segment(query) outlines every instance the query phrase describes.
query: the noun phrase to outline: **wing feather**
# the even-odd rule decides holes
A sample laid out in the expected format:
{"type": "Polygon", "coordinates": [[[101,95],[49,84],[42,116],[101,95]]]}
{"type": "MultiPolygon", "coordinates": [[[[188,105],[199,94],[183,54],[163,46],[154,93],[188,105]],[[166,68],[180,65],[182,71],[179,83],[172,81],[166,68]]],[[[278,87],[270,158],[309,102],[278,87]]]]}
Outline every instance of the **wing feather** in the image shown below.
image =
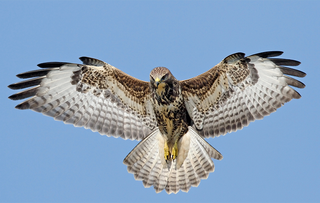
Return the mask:
{"type": "Polygon", "coordinates": [[[15,107],[19,109],[31,109],[49,116],[53,117],[57,120],[79,127],[84,127],[108,136],[121,137],[125,139],[135,139],[139,140],[143,138],[155,128],[156,122],[152,107],[149,102],[150,98],[149,83],[139,80],[128,75],[116,68],[100,60],[87,57],[80,57],[84,64],[79,64],[60,62],[54,62],[42,63],[37,66],[43,69],[26,72],[16,76],[27,80],[9,85],[8,87],[12,89],[19,89],[30,88],[12,95],[8,98],[15,100],[20,100],[30,98],[15,107]]]}
{"type": "Polygon", "coordinates": [[[297,99],[301,97],[299,93],[291,87],[302,88],[306,86],[301,82],[287,75],[300,77],[304,77],[306,73],[284,66],[296,66],[301,63],[295,60],[278,58],[268,58],[281,55],[284,52],[278,51],[272,51],[270,52],[263,52],[246,57],[241,53],[234,54],[227,57],[217,65],[208,71],[194,78],[187,80],[181,81],[181,87],[187,109],[189,114],[194,121],[194,124],[200,135],[204,137],[212,137],[221,135],[241,129],[254,120],[261,119],[275,111],[285,103],[294,98],[297,99]],[[198,117],[204,117],[199,121],[198,117]]]}

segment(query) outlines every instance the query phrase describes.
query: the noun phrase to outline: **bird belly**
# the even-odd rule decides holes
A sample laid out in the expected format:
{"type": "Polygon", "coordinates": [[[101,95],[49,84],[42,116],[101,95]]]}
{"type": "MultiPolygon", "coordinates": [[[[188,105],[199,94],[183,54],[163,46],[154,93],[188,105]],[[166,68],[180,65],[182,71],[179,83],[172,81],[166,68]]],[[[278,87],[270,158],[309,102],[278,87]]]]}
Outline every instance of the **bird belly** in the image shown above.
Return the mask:
{"type": "Polygon", "coordinates": [[[175,145],[177,145],[178,140],[188,131],[188,126],[185,119],[185,115],[186,109],[183,107],[185,106],[170,104],[168,105],[160,105],[158,109],[157,107],[156,115],[159,129],[165,140],[166,145],[171,154],[171,152],[175,145]]]}

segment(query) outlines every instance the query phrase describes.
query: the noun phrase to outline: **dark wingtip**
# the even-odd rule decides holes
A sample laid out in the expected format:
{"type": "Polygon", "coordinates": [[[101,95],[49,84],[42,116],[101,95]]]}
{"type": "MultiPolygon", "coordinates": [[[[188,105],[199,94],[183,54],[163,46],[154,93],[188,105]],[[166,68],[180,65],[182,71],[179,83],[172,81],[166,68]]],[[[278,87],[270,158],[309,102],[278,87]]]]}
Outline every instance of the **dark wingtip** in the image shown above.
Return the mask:
{"type": "Polygon", "coordinates": [[[68,62],[44,62],[46,63],[41,63],[37,65],[38,67],[43,68],[47,68],[60,67],[66,64],[71,64],[68,62]]]}
{"type": "Polygon", "coordinates": [[[16,75],[17,77],[23,79],[35,77],[44,76],[50,72],[52,70],[53,70],[53,68],[51,69],[41,69],[30,71],[22,73],[16,75]]]}
{"type": "Polygon", "coordinates": [[[16,89],[14,84],[11,84],[7,86],[9,88],[15,90],[16,89]]]}
{"type": "Polygon", "coordinates": [[[30,107],[29,103],[25,102],[22,103],[14,107],[17,109],[22,110],[24,110],[31,108],[30,107]]]}
{"type": "Polygon", "coordinates": [[[16,90],[17,89],[21,89],[33,86],[39,85],[42,81],[44,77],[39,77],[41,78],[35,78],[27,80],[12,84],[9,85],[8,88],[16,90]]]}
{"type": "Polygon", "coordinates": [[[301,88],[305,88],[305,84],[300,81],[295,79],[288,76],[284,76],[286,79],[287,84],[294,87],[301,88]]]}
{"type": "Polygon", "coordinates": [[[301,62],[296,60],[289,59],[275,58],[273,58],[269,59],[277,65],[282,65],[293,66],[297,66],[301,64],[301,62]]]}
{"type": "Polygon", "coordinates": [[[19,100],[19,99],[16,94],[12,94],[14,95],[10,95],[8,98],[12,100],[19,100]]]}
{"type": "Polygon", "coordinates": [[[283,54],[283,51],[265,51],[267,52],[263,52],[255,54],[253,54],[259,56],[263,58],[274,57],[279,56],[283,54]]]}
{"type": "Polygon", "coordinates": [[[287,75],[293,75],[291,76],[301,77],[301,78],[306,76],[306,73],[302,71],[287,67],[281,66],[279,67],[282,72],[287,75]]]}
{"type": "Polygon", "coordinates": [[[13,95],[10,95],[8,98],[12,100],[13,100],[13,95]]]}
{"type": "Polygon", "coordinates": [[[34,86],[36,87],[33,87],[29,89],[23,91],[12,95],[8,97],[9,99],[14,100],[19,100],[23,99],[36,95],[36,94],[38,90],[38,86],[34,86]]]}

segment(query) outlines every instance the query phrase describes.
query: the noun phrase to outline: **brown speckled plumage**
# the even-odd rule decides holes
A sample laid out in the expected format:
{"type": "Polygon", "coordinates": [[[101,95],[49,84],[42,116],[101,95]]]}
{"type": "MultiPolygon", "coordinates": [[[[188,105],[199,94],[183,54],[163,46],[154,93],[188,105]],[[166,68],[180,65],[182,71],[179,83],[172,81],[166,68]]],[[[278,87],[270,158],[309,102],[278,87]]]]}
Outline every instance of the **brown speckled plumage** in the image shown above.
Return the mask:
{"type": "Polygon", "coordinates": [[[82,64],[58,62],[43,63],[38,65],[41,69],[16,75],[22,79],[31,78],[27,80],[10,85],[11,89],[28,89],[10,96],[14,101],[29,98],[15,107],[19,109],[31,109],[77,127],[83,126],[104,135],[118,137],[126,139],[142,140],[128,155],[124,160],[129,172],[134,174],[135,179],[142,180],[145,187],[153,186],[157,193],[165,189],[167,193],[176,193],[180,190],[187,192],[191,186],[197,187],[201,180],[208,178],[209,173],[214,172],[214,165],[212,159],[222,160],[222,155],[203,139],[221,135],[241,129],[253,121],[268,115],[293,98],[297,99],[301,97],[299,93],[291,87],[304,88],[303,83],[288,76],[305,77],[305,73],[285,66],[296,66],[301,63],[294,60],[274,58],[283,53],[278,51],[260,53],[245,57],[244,53],[236,53],[227,57],[218,64],[206,72],[196,77],[186,80],[178,81],[167,68],[159,67],[152,70],[150,74],[150,82],[141,81],[100,60],[87,57],[81,57],[82,64]]]}
{"type": "Polygon", "coordinates": [[[188,130],[188,126],[190,126],[190,122],[187,118],[187,113],[183,98],[180,92],[180,83],[172,74],[167,68],[161,67],[157,67],[151,71],[150,76],[151,79],[150,84],[151,93],[153,98],[154,108],[158,126],[160,131],[165,138],[170,149],[172,148],[176,141],[180,139],[188,130]],[[159,85],[156,85],[155,83],[156,78],[161,79],[159,85]],[[159,87],[162,86],[163,91],[158,91],[159,87]]]}

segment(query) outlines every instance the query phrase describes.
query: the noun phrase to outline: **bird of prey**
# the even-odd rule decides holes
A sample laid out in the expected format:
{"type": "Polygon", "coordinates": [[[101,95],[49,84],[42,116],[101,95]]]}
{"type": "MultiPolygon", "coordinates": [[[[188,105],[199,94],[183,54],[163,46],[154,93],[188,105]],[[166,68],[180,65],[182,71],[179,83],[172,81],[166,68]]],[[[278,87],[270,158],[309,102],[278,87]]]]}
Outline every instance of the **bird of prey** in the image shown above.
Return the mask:
{"type": "Polygon", "coordinates": [[[215,66],[206,72],[193,78],[181,81],[177,80],[166,67],[156,67],[150,72],[150,82],[139,80],[100,60],[87,57],[79,57],[83,64],[60,62],[50,62],[38,64],[40,69],[19,74],[16,76],[23,79],[32,78],[8,86],[13,89],[31,88],[12,95],[8,98],[15,100],[29,98],[15,107],[19,109],[30,109],[77,127],[84,127],[104,135],[134,140],[142,140],[127,156],[123,162],[127,167],[128,172],[134,174],[135,180],[142,180],[145,187],[153,186],[156,192],[160,192],[165,189],[167,193],[188,192],[191,186],[197,187],[202,179],[208,178],[209,173],[214,171],[213,159],[221,160],[223,156],[204,139],[218,136],[241,129],[253,121],[268,115],[292,99],[297,99],[301,97],[299,93],[291,87],[305,88],[303,83],[288,76],[305,77],[304,72],[287,67],[300,65],[298,61],[289,59],[275,58],[284,52],[278,51],[269,51],[247,56],[240,52],[228,56],[215,66]]]}

